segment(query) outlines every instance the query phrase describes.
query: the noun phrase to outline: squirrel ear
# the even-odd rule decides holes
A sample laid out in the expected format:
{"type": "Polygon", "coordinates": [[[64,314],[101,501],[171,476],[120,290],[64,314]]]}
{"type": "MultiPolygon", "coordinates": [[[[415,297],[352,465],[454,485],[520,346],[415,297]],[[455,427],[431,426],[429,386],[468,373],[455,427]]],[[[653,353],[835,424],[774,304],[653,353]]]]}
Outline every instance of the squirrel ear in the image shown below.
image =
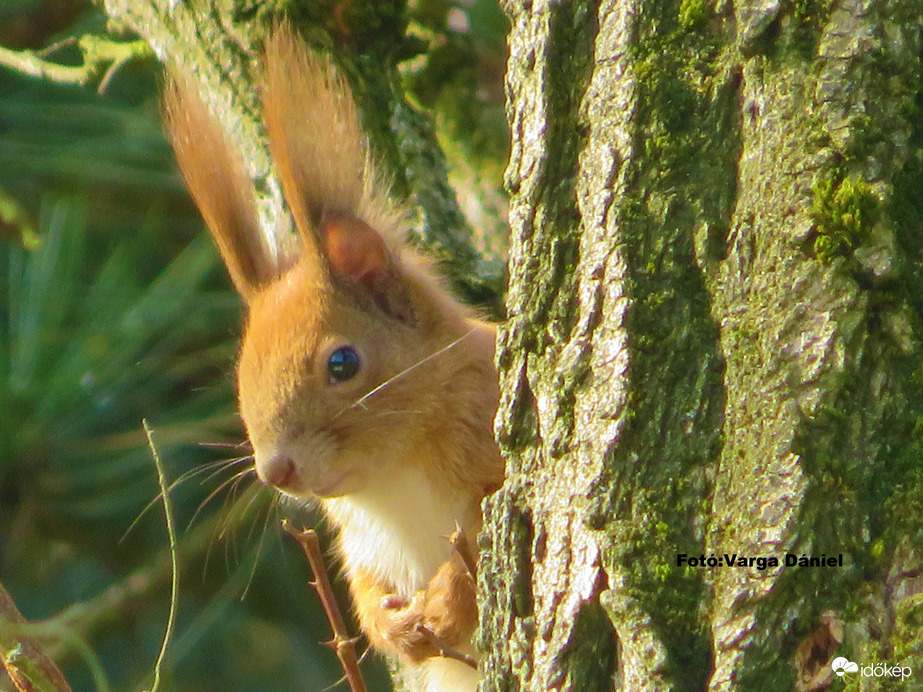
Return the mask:
{"type": "Polygon", "coordinates": [[[327,262],[335,276],[347,279],[348,283],[361,288],[363,293],[388,315],[411,326],[416,323],[413,306],[396,263],[378,232],[361,220],[345,214],[328,214],[323,221],[324,248],[327,262]]]}
{"type": "Polygon", "coordinates": [[[259,287],[276,277],[277,271],[270,259],[255,212],[253,187],[240,159],[229,145],[222,129],[202,101],[194,85],[187,80],[173,76],[167,81],[163,97],[164,119],[168,136],[173,146],[180,169],[191,194],[211,233],[238,293],[248,302],[259,287]]]}
{"type": "Polygon", "coordinates": [[[413,308],[398,266],[381,235],[359,216],[374,185],[375,176],[350,90],[330,59],[311,52],[286,22],[277,26],[266,41],[262,88],[264,115],[271,148],[285,195],[303,244],[302,261],[311,262],[311,273],[323,284],[338,278],[362,301],[372,302],[393,318],[409,324],[416,323],[413,308]]]}
{"type": "Polygon", "coordinates": [[[362,135],[349,89],[336,72],[330,60],[310,52],[288,23],[282,23],[273,30],[265,44],[265,58],[262,76],[262,95],[264,115],[270,146],[286,198],[309,259],[316,260],[316,272],[322,280],[325,272],[321,258],[321,229],[316,226],[326,210],[350,211],[356,209],[362,194],[364,168],[366,161],[362,135]]]}

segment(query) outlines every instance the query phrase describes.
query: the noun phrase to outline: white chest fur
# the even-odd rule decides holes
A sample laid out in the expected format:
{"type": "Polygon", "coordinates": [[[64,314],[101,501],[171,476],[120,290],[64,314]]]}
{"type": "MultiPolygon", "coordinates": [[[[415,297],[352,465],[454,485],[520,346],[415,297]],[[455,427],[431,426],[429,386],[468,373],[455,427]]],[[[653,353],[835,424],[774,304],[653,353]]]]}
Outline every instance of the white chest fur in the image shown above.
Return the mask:
{"type": "Polygon", "coordinates": [[[450,557],[452,549],[446,537],[454,531],[456,524],[469,527],[474,510],[469,499],[462,496],[450,497],[444,490],[436,488],[419,470],[405,468],[372,487],[351,495],[323,501],[323,506],[330,519],[339,529],[339,543],[347,574],[359,567],[368,570],[384,583],[392,584],[398,595],[408,598],[425,586],[440,565],[450,557]]]}

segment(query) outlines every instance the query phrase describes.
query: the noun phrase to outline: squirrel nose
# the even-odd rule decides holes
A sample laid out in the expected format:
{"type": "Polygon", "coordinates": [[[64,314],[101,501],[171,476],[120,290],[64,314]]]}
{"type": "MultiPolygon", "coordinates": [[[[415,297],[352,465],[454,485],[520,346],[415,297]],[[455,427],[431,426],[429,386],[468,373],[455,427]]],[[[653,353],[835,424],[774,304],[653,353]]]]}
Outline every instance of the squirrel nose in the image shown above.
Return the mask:
{"type": "Polygon", "coordinates": [[[296,476],[296,469],[294,461],[287,455],[277,454],[271,457],[259,475],[265,483],[281,490],[285,489],[291,486],[295,480],[296,476]]]}

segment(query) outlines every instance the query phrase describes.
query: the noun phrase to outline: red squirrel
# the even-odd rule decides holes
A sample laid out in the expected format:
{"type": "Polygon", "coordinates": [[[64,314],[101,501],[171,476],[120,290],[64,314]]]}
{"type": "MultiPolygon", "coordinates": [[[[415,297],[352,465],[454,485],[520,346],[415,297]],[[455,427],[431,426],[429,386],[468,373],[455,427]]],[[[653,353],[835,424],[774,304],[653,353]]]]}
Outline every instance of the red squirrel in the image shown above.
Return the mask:
{"type": "Polygon", "coordinates": [[[376,169],[360,126],[351,93],[328,59],[311,53],[285,25],[268,37],[260,79],[265,123],[276,168],[297,229],[299,248],[290,259],[278,259],[268,248],[258,223],[252,186],[240,159],[190,83],[176,78],[167,85],[164,98],[167,129],[183,175],[248,311],[237,367],[239,405],[260,480],[299,501],[316,501],[337,531],[337,547],[360,627],[376,650],[402,660],[425,692],[473,692],[479,675],[463,662],[440,656],[421,624],[445,646],[474,656],[470,640],[478,619],[473,577],[445,537],[459,525],[469,537],[481,529],[481,499],[503,481],[504,465],[491,431],[499,395],[494,359],[495,328],[447,292],[432,265],[405,241],[406,213],[392,200],[386,180],[376,169]]]}

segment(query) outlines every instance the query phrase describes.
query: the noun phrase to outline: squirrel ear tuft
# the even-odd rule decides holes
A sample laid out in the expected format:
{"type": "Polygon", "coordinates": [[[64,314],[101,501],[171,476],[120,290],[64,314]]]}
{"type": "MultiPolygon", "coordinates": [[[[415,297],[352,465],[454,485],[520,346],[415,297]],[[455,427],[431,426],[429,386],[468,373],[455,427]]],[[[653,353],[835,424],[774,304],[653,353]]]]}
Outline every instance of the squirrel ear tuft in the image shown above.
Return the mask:
{"type": "Polygon", "coordinates": [[[326,216],[323,222],[324,253],[329,267],[335,276],[346,279],[349,284],[357,287],[389,316],[410,326],[416,323],[413,306],[398,267],[380,234],[365,222],[349,215],[332,213],[326,216]]]}
{"type": "Polygon", "coordinates": [[[163,97],[164,120],[168,136],[175,151],[177,162],[191,194],[205,221],[238,292],[245,301],[249,301],[258,289],[277,275],[277,268],[271,260],[256,216],[254,190],[239,156],[229,144],[221,127],[203,102],[191,80],[172,76],[165,86],[163,97]]]}
{"type": "Polygon", "coordinates": [[[272,153],[283,189],[297,228],[308,253],[315,254],[319,251],[316,223],[326,210],[355,212],[361,200],[366,156],[363,137],[349,88],[337,72],[330,58],[312,53],[287,22],[276,27],[267,40],[261,82],[264,117],[272,153]]]}

